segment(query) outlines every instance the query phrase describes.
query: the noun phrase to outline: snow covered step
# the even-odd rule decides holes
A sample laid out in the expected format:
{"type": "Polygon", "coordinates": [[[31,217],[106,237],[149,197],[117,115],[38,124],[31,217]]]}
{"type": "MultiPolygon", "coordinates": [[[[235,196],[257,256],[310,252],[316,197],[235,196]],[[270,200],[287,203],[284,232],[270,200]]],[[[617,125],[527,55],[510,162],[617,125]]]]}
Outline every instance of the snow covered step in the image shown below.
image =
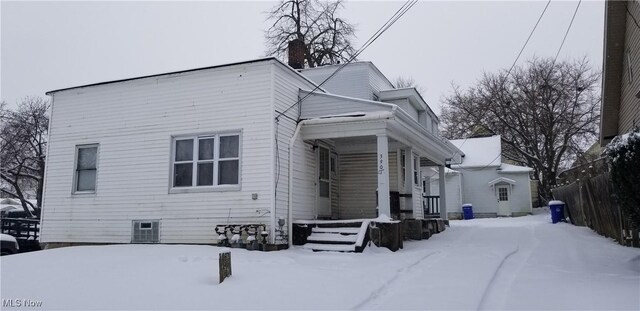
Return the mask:
{"type": "Polygon", "coordinates": [[[321,244],[311,243],[307,243],[302,247],[305,249],[310,249],[316,251],[329,251],[350,252],[354,252],[355,250],[355,245],[353,244],[321,244]]]}
{"type": "Polygon", "coordinates": [[[317,227],[313,227],[312,230],[313,233],[331,233],[352,234],[358,234],[360,229],[359,227],[348,227],[328,228],[324,227],[324,228],[317,227]]]}
{"type": "Polygon", "coordinates": [[[358,237],[357,234],[353,234],[345,235],[338,233],[312,233],[307,239],[308,241],[313,242],[342,242],[355,243],[358,237]]]}

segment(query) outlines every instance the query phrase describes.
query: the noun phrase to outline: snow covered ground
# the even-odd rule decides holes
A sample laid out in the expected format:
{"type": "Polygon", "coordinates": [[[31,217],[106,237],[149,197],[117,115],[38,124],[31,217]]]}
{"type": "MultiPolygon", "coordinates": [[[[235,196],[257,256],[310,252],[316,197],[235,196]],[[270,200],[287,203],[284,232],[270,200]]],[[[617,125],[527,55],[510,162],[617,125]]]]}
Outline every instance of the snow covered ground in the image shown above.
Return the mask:
{"type": "Polygon", "coordinates": [[[586,229],[562,223],[553,225],[547,214],[516,218],[452,221],[449,229],[425,241],[407,242],[403,250],[393,253],[385,249],[369,248],[363,254],[343,253],[315,253],[298,248],[270,253],[231,249],[233,276],[221,284],[217,283],[217,254],[224,249],[210,246],[168,245],[125,245],[73,247],[6,256],[0,258],[1,278],[1,294],[3,301],[29,300],[42,303],[42,309],[105,309],[109,310],[134,309],[164,310],[169,309],[403,309],[479,309],[486,310],[505,309],[640,310],[640,249],[625,248],[586,229]]]}

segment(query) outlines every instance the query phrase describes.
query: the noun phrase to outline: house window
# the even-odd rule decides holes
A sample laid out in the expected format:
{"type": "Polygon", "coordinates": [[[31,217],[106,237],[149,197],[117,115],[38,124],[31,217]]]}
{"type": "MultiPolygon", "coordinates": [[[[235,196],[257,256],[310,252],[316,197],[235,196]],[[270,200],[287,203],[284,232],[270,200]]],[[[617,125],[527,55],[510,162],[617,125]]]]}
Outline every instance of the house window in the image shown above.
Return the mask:
{"type": "Polygon", "coordinates": [[[208,135],[195,137],[180,137],[173,140],[174,153],[172,159],[173,179],[172,184],[173,188],[206,187],[212,187],[230,185],[239,185],[240,171],[240,134],[212,134],[208,135]]]}
{"type": "Polygon", "coordinates": [[[499,201],[509,201],[508,196],[508,189],[505,187],[499,187],[498,189],[499,201]]]}
{"type": "Polygon", "coordinates": [[[419,169],[419,157],[417,156],[413,156],[413,176],[414,184],[417,186],[419,186],[419,173],[418,175],[419,169]]]}
{"type": "Polygon", "coordinates": [[[76,150],[75,169],[73,191],[75,193],[95,193],[96,189],[97,160],[98,148],[98,144],[94,144],[90,145],[84,145],[76,146],[76,150]]]}
{"type": "Polygon", "coordinates": [[[401,179],[402,183],[405,183],[406,177],[406,154],[404,150],[401,150],[400,153],[400,167],[401,179]]]}

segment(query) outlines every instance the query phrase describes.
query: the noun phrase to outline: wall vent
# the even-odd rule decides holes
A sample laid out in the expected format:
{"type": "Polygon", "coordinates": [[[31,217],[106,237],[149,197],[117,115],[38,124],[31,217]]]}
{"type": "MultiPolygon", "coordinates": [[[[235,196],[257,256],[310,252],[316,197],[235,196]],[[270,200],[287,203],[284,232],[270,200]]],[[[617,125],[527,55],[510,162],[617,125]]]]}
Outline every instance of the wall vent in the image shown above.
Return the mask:
{"type": "Polygon", "coordinates": [[[132,243],[159,243],[159,227],[160,223],[159,220],[132,220],[132,243]]]}

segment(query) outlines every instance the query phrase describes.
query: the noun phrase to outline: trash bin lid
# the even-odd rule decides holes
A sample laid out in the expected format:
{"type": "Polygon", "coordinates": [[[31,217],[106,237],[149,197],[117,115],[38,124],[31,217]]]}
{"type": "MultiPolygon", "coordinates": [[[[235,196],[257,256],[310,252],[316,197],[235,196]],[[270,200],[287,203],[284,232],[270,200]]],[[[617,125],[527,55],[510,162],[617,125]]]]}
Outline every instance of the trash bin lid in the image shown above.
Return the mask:
{"type": "Polygon", "coordinates": [[[549,206],[556,205],[562,205],[566,204],[562,201],[556,200],[551,200],[553,201],[549,201],[549,206]]]}
{"type": "Polygon", "coordinates": [[[472,204],[468,203],[466,203],[461,206],[463,207],[472,207],[472,204]]]}

